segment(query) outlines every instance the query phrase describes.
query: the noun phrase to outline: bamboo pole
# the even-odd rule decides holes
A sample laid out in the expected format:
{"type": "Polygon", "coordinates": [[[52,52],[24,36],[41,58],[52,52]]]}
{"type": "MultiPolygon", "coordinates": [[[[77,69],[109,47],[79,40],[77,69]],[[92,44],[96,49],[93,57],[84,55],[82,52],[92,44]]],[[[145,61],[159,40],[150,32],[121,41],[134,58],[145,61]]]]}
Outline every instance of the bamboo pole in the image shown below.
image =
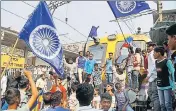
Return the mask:
{"type": "Polygon", "coordinates": [[[14,52],[16,46],[19,40],[19,36],[16,40],[16,41],[10,53],[9,54],[10,57],[8,61],[6,66],[1,75],[1,80],[4,75],[6,70],[8,69],[9,65],[10,62],[14,52]]]}

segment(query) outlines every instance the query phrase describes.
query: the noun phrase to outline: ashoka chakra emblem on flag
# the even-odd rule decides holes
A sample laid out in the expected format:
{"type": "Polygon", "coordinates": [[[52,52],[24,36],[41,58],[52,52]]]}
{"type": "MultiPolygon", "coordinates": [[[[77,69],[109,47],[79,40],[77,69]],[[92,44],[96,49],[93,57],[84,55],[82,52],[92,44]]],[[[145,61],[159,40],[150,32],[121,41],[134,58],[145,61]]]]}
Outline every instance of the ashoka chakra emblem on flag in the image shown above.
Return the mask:
{"type": "Polygon", "coordinates": [[[116,6],[118,10],[122,13],[128,13],[134,10],[136,6],[136,2],[134,1],[116,1],[116,6]]]}
{"type": "Polygon", "coordinates": [[[29,42],[32,49],[36,54],[46,59],[52,59],[56,57],[59,53],[61,49],[61,45],[59,39],[58,40],[58,35],[56,29],[48,25],[40,25],[34,29],[31,33],[29,38],[29,42]]]}

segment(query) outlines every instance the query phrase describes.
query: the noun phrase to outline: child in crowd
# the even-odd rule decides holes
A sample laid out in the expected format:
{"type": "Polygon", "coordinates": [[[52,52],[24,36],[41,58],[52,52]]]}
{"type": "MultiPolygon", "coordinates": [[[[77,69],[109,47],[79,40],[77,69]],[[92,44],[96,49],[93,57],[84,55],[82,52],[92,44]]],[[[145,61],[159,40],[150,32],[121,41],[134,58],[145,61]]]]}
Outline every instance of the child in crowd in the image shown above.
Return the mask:
{"type": "Polygon", "coordinates": [[[62,98],[62,93],[59,91],[54,92],[51,96],[51,107],[46,110],[49,111],[69,111],[69,110],[62,107],[62,102],[61,104],[62,98]]]}
{"type": "Polygon", "coordinates": [[[76,100],[76,95],[77,85],[80,83],[76,82],[74,83],[73,83],[71,87],[72,93],[69,98],[69,99],[68,103],[71,111],[77,111],[75,110],[79,107],[79,103],[77,99],[76,100]]]}
{"type": "Polygon", "coordinates": [[[43,107],[42,111],[47,111],[48,108],[49,110],[51,102],[51,97],[52,93],[50,92],[46,92],[48,93],[44,93],[43,96],[44,108],[43,107]]]}
{"type": "Polygon", "coordinates": [[[94,71],[92,73],[93,82],[94,88],[99,88],[99,91],[101,95],[103,92],[103,88],[101,76],[101,72],[99,68],[97,63],[95,63],[94,66],[94,71]]]}
{"type": "Polygon", "coordinates": [[[115,95],[117,104],[116,107],[119,108],[115,111],[132,111],[134,110],[130,107],[128,99],[126,93],[128,91],[123,90],[122,87],[121,83],[116,83],[115,86],[116,90],[115,95]]]}
{"type": "Polygon", "coordinates": [[[87,76],[84,82],[85,83],[92,84],[92,76],[90,74],[86,74],[87,76]]]}
{"type": "Polygon", "coordinates": [[[96,88],[94,90],[94,97],[92,102],[92,106],[96,109],[100,109],[100,99],[99,90],[100,89],[96,88]]]}
{"type": "Polygon", "coordinates": [[[113,83],[108,83],[106,86],[106,92],[110,94],[112,97],[112,101],[111,108],[114,108],[115,106],[115,101],[114,88],[112,87],[114,87],[113,83]]]}

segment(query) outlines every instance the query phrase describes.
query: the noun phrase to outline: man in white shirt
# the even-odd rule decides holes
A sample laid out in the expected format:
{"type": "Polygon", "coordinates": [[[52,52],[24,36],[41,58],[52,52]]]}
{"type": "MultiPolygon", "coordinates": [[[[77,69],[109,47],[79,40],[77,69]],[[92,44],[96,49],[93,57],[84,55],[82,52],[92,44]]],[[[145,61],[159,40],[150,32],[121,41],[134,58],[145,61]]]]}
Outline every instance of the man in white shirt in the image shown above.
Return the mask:
{"type": "Polygon", "coordinates": [[[76,92],[76,98],[78,99],[79,103],[79,108],[75,111],[100,111],[100,110],[93,108],[92,109],[91,102],[93,99],[94,89],[92,85],[91,84],[83,83],[84,84],[80,84],[77,89],[76,92]]]}
{"type": "Polygon", "coordinates": [[[47,70],[46,66],[43,66],[42,68],[42,72],[46,72],[47,70]]]}
{"type": "Polygon", "coordinates": [[[151,101],[150,106],[153,107],[154,111],[158,111],[162,110],[160,108],[159,98],[158,94],[156,81],[157,77],[157,73],[155,67],[155,60],[153,55],[155,46],[157,46],[153,43],[149,43],[147,49],[148,47],[147,51],[148,49],[148,74],[146,79],[149,83],[148,96],[150,97],[151,101]]]}
{"type": "Polygon", "coordinates": [[[64,65],[68,68],[69,74],[69,75],[74,82],[75,82],[77,77],[76,76],[77,71],[77,67],[76,63],[74,63],[72,58],[69,58],[69,63],[66,62],[66,61],[64,57],[64,65]]]}
{"type": "Polygon", "coordinates": [[[39,75],[43,74],[42,70],[42,66],[38,66],[37,71],[38,69],[38,75],[39,75]]]}
{"type": "Polygon", "coordinates": [[[40,90],[43,89],[41,90],[45,90],[46,85],[47,83],[45,77],[45,75],[43,73],[39,79],[38,79],[36,83],[36,87],[40,90]]]}

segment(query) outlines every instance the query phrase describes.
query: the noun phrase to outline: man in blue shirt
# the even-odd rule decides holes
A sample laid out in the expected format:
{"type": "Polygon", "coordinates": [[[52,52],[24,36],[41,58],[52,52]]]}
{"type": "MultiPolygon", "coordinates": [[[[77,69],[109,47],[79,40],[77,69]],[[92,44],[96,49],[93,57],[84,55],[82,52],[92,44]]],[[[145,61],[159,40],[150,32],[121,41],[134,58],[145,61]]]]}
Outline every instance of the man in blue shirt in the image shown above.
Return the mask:
{"type": "Polygon", "coordinates": [[[83,55],[83,51],[80,51],[79,53],[79,57],[76,58],[76,62],[78,70],[78,72],[79,82],[82,83],[83,79],[82,81],[83,72],[86,60],[86,59],[83,55]]]}
{"type": "Polygon", "coordinates": [[[113,78],[112,66],[113,64],[113,53],[111,52],[109,53],[109,57],[106,61],[106,65],[105,63],[106,69],[106,79],[107,83],[108,83],[112,82],[113,78]]]}
{"type": "Polygon", "coordinates": [[[91,75],[93,71],[94,67],[94,65],[96,62],[97,61],[93,59],[93,54],[91,54],[90,53],[89,58],[85,63],[84,71],[87,75],[85,76],[91,75]]]}

